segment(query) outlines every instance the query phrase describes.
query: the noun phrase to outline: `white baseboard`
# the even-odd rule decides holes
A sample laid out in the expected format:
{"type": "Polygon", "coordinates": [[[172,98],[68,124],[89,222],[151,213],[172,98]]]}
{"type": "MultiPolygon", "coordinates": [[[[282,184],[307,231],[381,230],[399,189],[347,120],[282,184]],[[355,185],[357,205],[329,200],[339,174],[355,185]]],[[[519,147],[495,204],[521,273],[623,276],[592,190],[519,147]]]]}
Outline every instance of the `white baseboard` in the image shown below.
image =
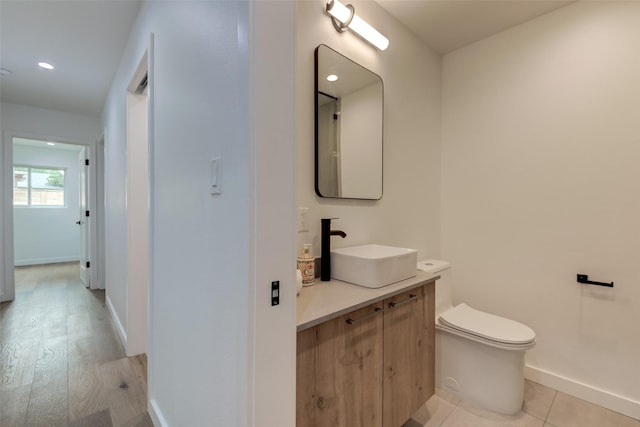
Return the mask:
{"type": "Polygon", "coordinates": [[[169,427],[169,425],[158,407],[157,403],[154,399],[150,399],[148,407],[148,412],[153,423],[154,427],[169,427]]]}
{"type": "Polygon", "coordinates": [[[77,257],[58,257],[54,258],[42,258],[32,259],[14,260],[14,266],[23,266],[36,265],[57,263],[74,262],[78,262],[81,260],[77,257]]]}
{"type": "Polygon", "coordinates": [[[127,335],[125,330],[108,296],[106,296],[105,299],[106,306],[116,327],[117,332],[121,342],[123,346],[123,348],[127,349],[127,335]]]}
{"type": "Polygon", "coordinates": [[[584,400],[598,405],[627,416],[640,420],[640,401],[635,400],[573,380],[551,372],[531,366],[525,365],[524,377],[530,380],[584,400]]]}

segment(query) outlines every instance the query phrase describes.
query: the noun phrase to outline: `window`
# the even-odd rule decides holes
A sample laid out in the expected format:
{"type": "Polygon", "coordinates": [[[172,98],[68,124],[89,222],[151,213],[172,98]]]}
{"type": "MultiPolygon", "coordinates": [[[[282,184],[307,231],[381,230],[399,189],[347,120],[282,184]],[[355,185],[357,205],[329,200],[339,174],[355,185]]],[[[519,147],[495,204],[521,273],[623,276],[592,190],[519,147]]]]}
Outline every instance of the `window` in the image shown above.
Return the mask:
{"type": "Polygon", "coordinates": [[[65,185],[65,169],[61,168],[48,167],[14,166],[13,201],[14,206],[65,206],[65,197],[64,193],[65,185]]]}

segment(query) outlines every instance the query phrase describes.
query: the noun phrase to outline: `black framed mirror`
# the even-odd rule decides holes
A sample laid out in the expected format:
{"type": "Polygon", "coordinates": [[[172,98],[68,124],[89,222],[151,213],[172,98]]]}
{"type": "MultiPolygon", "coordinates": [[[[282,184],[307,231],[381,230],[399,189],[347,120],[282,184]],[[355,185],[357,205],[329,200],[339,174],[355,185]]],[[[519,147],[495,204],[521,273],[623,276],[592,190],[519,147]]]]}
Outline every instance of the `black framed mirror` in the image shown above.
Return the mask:
{"type": "Polygon", "coordinates": [[[348,58],[325,45],[319,45],[315,51],[315,191],[320,197],[378,200],[382,198],[383,191],[383,82],[379,76],[348,58]]]}

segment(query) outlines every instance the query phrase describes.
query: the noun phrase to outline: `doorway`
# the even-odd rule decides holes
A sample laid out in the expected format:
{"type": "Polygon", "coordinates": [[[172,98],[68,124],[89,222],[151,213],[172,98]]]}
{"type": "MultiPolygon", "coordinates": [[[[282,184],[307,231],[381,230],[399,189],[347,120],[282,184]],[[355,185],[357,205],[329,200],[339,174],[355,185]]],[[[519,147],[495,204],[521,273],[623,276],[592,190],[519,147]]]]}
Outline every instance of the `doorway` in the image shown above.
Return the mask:
{"type": "Polygon", "coordinates": [[[127,245],[128,249],[127,264],[127,297],[126,306],[127,313],[126,352],[128,356],[146,353],[148,341],[148,314],[149,263],[150,193],[149,152],[149,136],[148,55],[145,51],[127,89],[126,102],[127,190],[126,196],[127,210],[127,245]]]}
{"type": "Polygon", "coordinates": [[[82,197],[79,191],[84,187],[80,180],[82,171],[78,159],[79,154],[86,150],[84,146],[13,137],[13,184],[12,193],[14,236],[14,266],[21,266],[78,261],[82,258],[80,236],[85,232],[80,230],[87,225],[79,216],[82,197]]]}
{"type": "MultiPolygon", "coordinates": [[[[95,206],[95,173],[88,164],[95,155],[94,147],[85,143],[38,135],[5,134],[3,146],[5,175],[4,199],[4,214],[3,263],[4,284],[1,301],[12,301],[15,297],[15,266],[34,265],[85,261],[84,267],[96,264],[96,221],[88,216],[95,206]],[[81,169],[86,174],[83,191],[81,196],[81,169]],[[84,254],[80,239],[81,229],[85,237],[84,254]],[[82,198],[85,204],[80,211],[82,198]]],[[[95,272],[87,268],[85,284],[92,289],[97,289],[99,285],[95,272]]]]}

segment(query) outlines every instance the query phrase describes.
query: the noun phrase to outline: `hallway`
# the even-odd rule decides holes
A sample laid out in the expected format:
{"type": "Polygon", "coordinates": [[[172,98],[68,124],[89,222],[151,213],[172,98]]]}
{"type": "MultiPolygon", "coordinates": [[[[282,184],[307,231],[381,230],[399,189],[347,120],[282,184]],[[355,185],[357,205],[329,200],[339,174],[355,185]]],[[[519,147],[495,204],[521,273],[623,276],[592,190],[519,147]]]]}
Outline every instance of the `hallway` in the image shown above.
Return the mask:
{"type": "Polygon", "coordinates": [[[16,268],[16,301],[2,303],[0,310],[0,424],[4,427],[17,426],[153,426],[146,410],[146,356],[126,357],[105,305],[103,290],[88,290],[79,281],[79,263],[64,263],[16,268]]]}

